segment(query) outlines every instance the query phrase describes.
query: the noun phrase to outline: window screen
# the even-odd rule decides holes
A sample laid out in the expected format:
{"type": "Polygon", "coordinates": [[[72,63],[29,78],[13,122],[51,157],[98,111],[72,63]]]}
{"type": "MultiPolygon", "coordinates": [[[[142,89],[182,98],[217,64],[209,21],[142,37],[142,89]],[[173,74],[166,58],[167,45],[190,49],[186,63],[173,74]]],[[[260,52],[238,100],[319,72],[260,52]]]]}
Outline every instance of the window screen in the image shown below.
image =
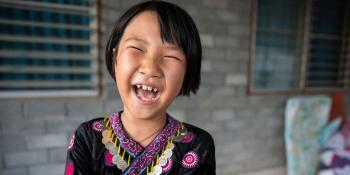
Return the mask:
{"type": "Polygon", "coordinates": [[[87,0],[38,0],[34,1],[24,0],[20,1],[10,0],[0,1],[0,89],[1,95],[6,96],[6,94],[17,94],[22,92],[44,94],[60,94],[70,91],[75,91],[79,93],[95,94],[98,90],[97,61],[98,32],[97,27],[96,2],[87,0]]]}
{"type": "Polygon", "coordinates": [[[292,0],[288,1],[270,0],[259,0],[258,2],[256,35],[255,59],[254,70],[253,68],[254,79],[253,83],[255,88],[272,89],[286,89],[296,87],[298,84],[298,64],[300,64],[298,59],[299,43],[298,36],[299,30],[298,18],[300,5],[298,1],[292,0]]]}
{"type": "Polygon", "coordinates": [[[310,46],[307,76],[307,87],[340,87],[344,86],[345,72],[345,64],[346,59],[342,53],[345,52],[345,45],[343,45],[343,36],[346,40],[345,29],[345,9],[346,5],[344,0],[331,1],[327,0],[312,1],[311,18],[311,25],[309,42],[310,46]]]}
{"type": "Polygon", "coordinates": [[[250,91],[295,91],[299,92],[311,90],[338,89],[345,89],[349,87],[350,56],[349,52],[350,20],[350,2],[345,0],[336,0],[332,1],[326,0],[256,0],[254,3],[254,9],[252,34],[251,67],[249,87],[250,91]]]}

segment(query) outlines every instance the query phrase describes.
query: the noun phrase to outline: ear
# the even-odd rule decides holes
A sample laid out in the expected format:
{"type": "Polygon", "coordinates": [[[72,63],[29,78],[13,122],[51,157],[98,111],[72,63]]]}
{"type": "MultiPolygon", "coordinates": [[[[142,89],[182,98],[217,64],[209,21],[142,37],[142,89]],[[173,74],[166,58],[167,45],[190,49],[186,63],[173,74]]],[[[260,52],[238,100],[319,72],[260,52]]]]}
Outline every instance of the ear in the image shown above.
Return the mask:
{"type": "Polygon", "coordinates": [[[113,48],[112,53],[113,51],[113,61],[114,59],[113,63],[112,67],[113,66],[114,75],[114,79],[116,80],[116,76],[117,62],[117,57],[116,59],[117,55],[117,52],[116,54],[117,50],[116,48],[113,48]]]}
{"type": "Polygon", "coordinates": [[[112,50],[113,54],[112,53],[114,61],[114,67],[116,65],[117,59],[116,60],[117,54],[117,49],[116,48],[112,48],[114,49],[112,50]]]}

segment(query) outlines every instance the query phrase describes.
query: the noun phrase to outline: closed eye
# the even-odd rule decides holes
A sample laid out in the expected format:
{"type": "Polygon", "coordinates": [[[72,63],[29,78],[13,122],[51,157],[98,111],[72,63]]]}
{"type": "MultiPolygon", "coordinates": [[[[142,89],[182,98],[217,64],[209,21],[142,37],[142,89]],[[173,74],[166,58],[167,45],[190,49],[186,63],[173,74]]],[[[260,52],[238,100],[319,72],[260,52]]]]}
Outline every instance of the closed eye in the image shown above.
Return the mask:
{"type": "Polygon", "coordinates": [[[132,50],[143,51],[142,49],[134,46],[129,46],[129,48],[134,49],[132,50]]]}
{"type": "Polygon", "coordinates": [[[179,58],[174,56],[163,56],[167,59],[172,59],[170,60],[181,61],[179,62],[183,61],[179,58]]]}

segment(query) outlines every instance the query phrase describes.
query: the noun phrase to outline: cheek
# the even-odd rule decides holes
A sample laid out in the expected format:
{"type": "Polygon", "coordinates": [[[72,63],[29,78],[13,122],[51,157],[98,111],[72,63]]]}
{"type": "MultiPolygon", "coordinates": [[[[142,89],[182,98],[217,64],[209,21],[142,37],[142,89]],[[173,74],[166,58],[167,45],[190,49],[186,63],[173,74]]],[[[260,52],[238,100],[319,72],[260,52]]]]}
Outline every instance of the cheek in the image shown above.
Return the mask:
{"type": "Polygon", "coordinates": [[[182,64],[181,66],[174,66],[170,69],[167,70],[170,70],[166,72],[168,72],[168,75],[169,83],[171,83],[172,88],[176,88],[176,91],[180,91],[180,90],[182,87],[183,82],[185,74],[185,68],[182,64]]]}
{"type": "Polygon", "coordinates": [[[128,59],[130,58],[126,56],[121,56],[116,59],[117,60],[115,66],[115,75],[117,83],[125,83],[125,81],[129,81],[133,73],[134,73],[135,67],[137,67],[137,63],[132,59],[128,59]]]}

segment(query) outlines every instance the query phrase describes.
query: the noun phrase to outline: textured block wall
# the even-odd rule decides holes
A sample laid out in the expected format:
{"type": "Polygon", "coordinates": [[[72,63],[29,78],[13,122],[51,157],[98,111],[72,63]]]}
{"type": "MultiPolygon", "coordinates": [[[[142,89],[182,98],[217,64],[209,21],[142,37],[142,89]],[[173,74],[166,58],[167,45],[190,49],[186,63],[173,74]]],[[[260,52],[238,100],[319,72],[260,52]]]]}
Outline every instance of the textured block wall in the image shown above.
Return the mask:
{"type": "MultiPolygon", "coordinates": [[[[202,85],[198,94],[189,98],[179,97],[168,111],[180,119],[206,129],[213,135],[216,146],[217,174],[229,175],[261,169],[284,165],[283,124],[283,112],[286,96],[246,96],[250,27],[251,0],[177,0],[173,2],[189,11],[198,25],[203,45],[202,85]]],[[[106,73],[104,79],[104,93],[102,97],[96,98],[55,98],[33,99],[12,99],[0,100],[0,175],[7,175],[54,175],[63,174],[65,162],[65,157],[68,138],[74,130],[81,122],[96,117],[105,116],[108,112],[121,110],[121,103],[114,83],[106,73]]],[[[138,1],[124,0],[102,0],[103,22],[101,26],[106,32],[102,42],[106,43],[107,35],[115,21],[126,8],[138,1]]]]}

